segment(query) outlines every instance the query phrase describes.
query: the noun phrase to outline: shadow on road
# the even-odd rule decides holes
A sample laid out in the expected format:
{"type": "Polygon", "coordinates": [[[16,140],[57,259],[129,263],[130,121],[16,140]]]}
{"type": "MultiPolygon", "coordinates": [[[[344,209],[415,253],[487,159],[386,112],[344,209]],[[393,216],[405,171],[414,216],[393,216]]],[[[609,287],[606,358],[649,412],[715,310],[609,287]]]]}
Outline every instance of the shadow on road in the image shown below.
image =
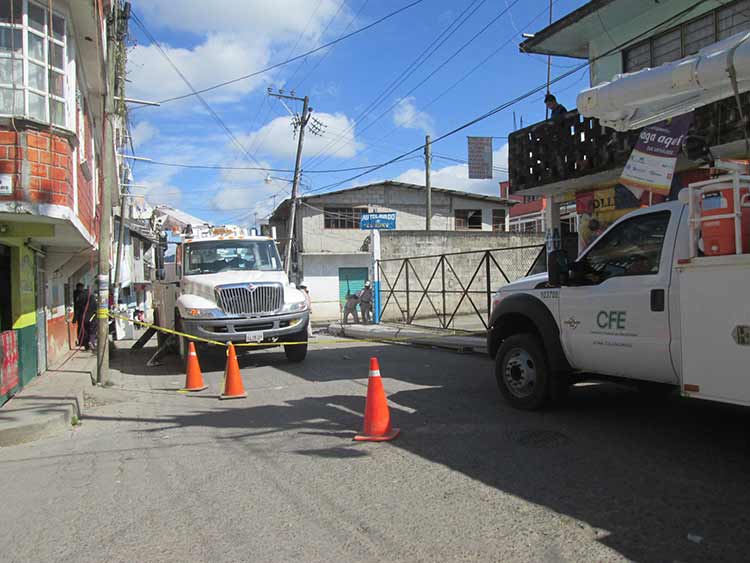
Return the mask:
{"type": "MultiPolygon", "coordinates": [[[[660,403],[645,402],[637,393],[612,385],[591,385],[574,388],[565,406],[553,411],[534,413],[513,410],[500,400],[492,373],[492,362],[486,358],[395,346],[316,349],[304,364],[287,364],[283,352],[254,356],[254,362],[272,366],[312,383],[367,378],[366,358],[377,354],[387,387],[389,378],[411,384],[389,395],[394,422],[402,428],[402,435],[390,445],[462,473],[484,484],[589,524],[599,541],[634,561],[744,561],[750,539],[750,489],[747,478],[750,471],[750,456],[747,439],[748,411],[735,407],[672,398],[660,403]],[[701,537],[700,543],[688,539],[688,535],[701,537]]],[[[238,439],[284,432],[319,433],[349,441],[361,424],[365,393],[360,396],[338,394],[290,400],[283,405],[252,406],[228,405],[189,414],[137,420],[154,423],[153,432],[172,427],[236,428],[240,432],[227,439],[238,439]]],[[[319,450],[296,450],[298,455],[345,458],[369,455],[369,447],[342,441],[342,446],[319,450]]]]}

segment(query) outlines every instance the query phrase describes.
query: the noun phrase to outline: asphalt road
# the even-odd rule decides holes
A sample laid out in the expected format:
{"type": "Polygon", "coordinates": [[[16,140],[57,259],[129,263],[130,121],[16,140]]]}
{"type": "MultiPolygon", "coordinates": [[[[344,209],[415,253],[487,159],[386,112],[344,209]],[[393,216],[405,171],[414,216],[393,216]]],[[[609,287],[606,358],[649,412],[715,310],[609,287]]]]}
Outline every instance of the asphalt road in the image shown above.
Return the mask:
{"type": "Polygon", "coordinates": [[[750,448],[747,440],[748,414],[744,409],[674,399],[660,404],[644,403],[636,393],[608,385],[577,387],[566,407],[543,413],[516,412],[500,401],[489,358],[395,345],[352,343],[316,346],[303,364],[289,365],[281,351],[263,351],[240,360],[248,399],[218,402],[223,358],[201,358],[209,389],[195,396],[176,393],[183,382],[175,361],[158,368],[144,367],[150,350],[134,355],[119,350],[114,360],[116,388],[98,390],[88,398],[88,413],[82,424],[63,436],[0,450],[0,481],[3,485],[0,519],[0,560],[14,561],[212,561],[746,561],[750,536],[750,448]],[[379,357],[393,417],[403,434],[391,443],[354,443],[351,438],[361,425],[369,356],[379,357]]]}

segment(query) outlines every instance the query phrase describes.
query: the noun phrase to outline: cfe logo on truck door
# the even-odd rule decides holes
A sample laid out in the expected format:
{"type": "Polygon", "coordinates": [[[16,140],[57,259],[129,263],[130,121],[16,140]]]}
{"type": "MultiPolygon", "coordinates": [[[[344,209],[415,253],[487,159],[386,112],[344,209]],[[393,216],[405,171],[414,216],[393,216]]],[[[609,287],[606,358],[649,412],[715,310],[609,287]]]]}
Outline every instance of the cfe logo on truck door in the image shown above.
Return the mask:
{"type": "Polygon", "coordinates": [[[596,321],[599,328],[607,330],[624,330],[626,327],[626,318],[627,314],[626,311],[606,311],[602,310],[597,314],[596,321]]]}

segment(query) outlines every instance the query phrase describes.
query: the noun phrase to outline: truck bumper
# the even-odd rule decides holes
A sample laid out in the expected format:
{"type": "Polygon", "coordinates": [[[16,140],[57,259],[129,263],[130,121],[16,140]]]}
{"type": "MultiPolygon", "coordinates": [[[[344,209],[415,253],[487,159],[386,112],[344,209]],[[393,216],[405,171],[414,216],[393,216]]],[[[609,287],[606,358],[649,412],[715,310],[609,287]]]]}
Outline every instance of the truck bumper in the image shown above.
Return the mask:
{"type": "Polygon", "coordinates": [[[183,326],[186,333],[207,339],[222,342],[247,342],[248,334],[263,332],[263,341],[272,344],[278,339],[305,331],[309,320],[309,312],[305,311],[258,318],[224,318],[216,319],[182,320],[183,326]]]}

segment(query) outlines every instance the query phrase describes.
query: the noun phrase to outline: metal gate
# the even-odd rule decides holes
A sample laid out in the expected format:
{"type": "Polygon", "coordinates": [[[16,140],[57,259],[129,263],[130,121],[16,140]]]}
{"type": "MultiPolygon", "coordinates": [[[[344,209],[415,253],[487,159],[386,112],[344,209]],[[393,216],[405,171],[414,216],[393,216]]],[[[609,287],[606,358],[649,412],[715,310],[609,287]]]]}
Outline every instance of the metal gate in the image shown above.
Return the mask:
{"type": "Polygon", "coordinates": [[[380,320],[435,326],[445,329],[455,327],[457,317],[470,316],[474,321],[478,318],[485,330],[490,319],[492,295],[497,288],[525,276],[546,270],[545,245],[536,244],[497,249],[460,252],[379,260],[377,264],[380,282],[379,315],[380,320]]]}

